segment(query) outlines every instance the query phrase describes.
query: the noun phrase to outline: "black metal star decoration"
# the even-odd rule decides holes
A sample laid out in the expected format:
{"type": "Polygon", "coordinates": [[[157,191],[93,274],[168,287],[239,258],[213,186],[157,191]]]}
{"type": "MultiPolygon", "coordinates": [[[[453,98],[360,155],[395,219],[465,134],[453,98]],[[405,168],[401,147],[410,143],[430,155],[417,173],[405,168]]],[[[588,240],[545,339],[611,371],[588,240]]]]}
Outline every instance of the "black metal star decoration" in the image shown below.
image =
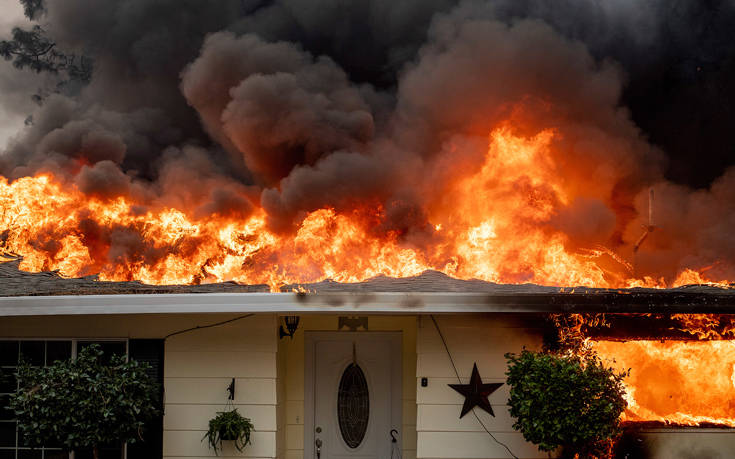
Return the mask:
{"type": "Polygon", "coordinates": [[[487,397],[504,384],[502,383],[495,383],[483,384],[475,362],[472,372],[469,384],[449,384],[449,386],[466,397],[460,415],[460,419],[472,410],[473,406],[477,406],[484,410],[494,417],[494,413],[487,397]]]}

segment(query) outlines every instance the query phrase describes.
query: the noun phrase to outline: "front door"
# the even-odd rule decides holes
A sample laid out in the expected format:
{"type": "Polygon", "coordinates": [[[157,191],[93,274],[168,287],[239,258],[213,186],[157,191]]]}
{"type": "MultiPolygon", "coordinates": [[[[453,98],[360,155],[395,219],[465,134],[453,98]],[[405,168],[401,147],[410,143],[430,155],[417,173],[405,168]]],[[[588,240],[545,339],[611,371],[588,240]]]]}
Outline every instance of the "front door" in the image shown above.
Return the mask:
{"type": "Polygon", "coordinates": [[[391,439],[400,440],[401,408],[401,333],[363,332],[306,332],[306,349],[305,458],[322,459],[390,459],[394,446],[391,439]]]}

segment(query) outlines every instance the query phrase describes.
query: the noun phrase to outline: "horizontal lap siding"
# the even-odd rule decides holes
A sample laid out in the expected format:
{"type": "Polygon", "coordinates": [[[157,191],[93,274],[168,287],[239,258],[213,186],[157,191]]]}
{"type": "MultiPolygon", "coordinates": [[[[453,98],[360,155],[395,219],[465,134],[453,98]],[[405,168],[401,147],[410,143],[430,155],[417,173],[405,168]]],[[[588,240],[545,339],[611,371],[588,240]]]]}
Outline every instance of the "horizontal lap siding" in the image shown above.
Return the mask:
{"type": "Polygon", "coordinates": [[[283,459],[286,457],[286,434],[287,425],[286,412],[287,408],[286,389],[287,358],[285,344],[283,340],[279,339],[277,349],[278,353],[277,358],[276,411],[276,458],[283,459]]]}
{"type": "MultiPolygon", "coordinates": [[[[231,378],[221,378],[184,377],[170,378],[165,378],[167,404],[221,404],[223,400],[224,389],[230,384],[231,378]]],[[[276,388],[271,378],[236,378],[235,404],[258,405],[276,405],[276,388]]]]}
{"type": "MultiPolygon", "coordinates": [[[[208,448],[206,442],[201,441],[205,430],[164,430],[164,457],[215,457],[214,451],[208,448]]],[[[275,458],[276,436],[275,431],[267,432],[258,431],[251,434],[252,444],[246,447],[242,453],[238,452],[230,442],[226,442],[223,446],[223,450],[219,453],[219,457],[236,457],[275,458]]]]}
{"type": "Polygon", "coordinates": [[[192,458],[215,457],[214,453],[202,440],[211,418],[224,409],[227,402],[227,388],[233,377],[236,381],[234,405],[242,415],[252,420],[255,430],[251,437],[252,443],[241,453],[235,450],[232,445],[226,444],[219,457],[275,458],[276,452],[278,423],[277,412],[277,360],[276,315],[257,315],[218,327],[193,331],[172,337],[166,342],[165,373],[166,405],[164,420],[164,458],[192,458]]]}
{"type": "MultiPolygon", "coordinates": [[[[417,406],[417,457],[425,459],[480,459],[512,457],[504,447],[492,439],[471,412],[460,420],[459,415],[465,398],[447,385],[457,383],[455,372],[439,335],[430,317],[420,317],[417,340],[416,400],[417,406]],[[421,387],[421,377],[428,377],[428,387],[421,387]]],[[[539,348],[542,334],[522,322],[499,315],[469,315],[447,316],[435,316],[463,383],[468,381],[475,362],[484,383],[504,382],[507,365],[504,354],[508,352],[520,352],[522,348],[539,348]]],[[[547,457],[512,428],[513,421],[508,412],[508,386],[504,385],[488,397],[496,417],[478,409],[474,409],[486,428],[501,442],[508,446],[515,455],[521,458],[543,458],[547,457]]]]}

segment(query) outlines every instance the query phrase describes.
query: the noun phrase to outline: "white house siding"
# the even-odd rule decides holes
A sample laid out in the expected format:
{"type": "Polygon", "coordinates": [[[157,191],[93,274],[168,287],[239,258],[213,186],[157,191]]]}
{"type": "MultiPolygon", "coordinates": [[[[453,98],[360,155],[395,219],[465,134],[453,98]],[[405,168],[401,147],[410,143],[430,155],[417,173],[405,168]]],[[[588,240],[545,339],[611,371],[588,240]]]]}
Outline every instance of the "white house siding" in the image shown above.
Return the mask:
{"type": "MultiPolygon", "coordinates": [[[[422,316],[419,320],[417,339],[417,362],[416,379],[418,458],[431,459],[507,458],[512,457],[505,448],[493,440],[471,413],[459,419],[464,397],[447,385],[458,381],[441,339],[430,317],[422,316]],[[421,387],[421,377],[428,377],[428,387],[421,387]]],[[[524,347],[533,349],[541,346],[541,333],[533,329],[524,321],[500,314],[490,315],[460,315],[454,316],[440,315],[436,317],[463,383],[468,383],[474,362],[484,382],[504,382],[507,365],[504,354],[508,352],[519,352],[524,347]]],[[[548,456],[523,439],[521,434],[513,430],[507,405],[508,387],[504,385],[489,397],[495,417],[479,409],[474,409],[481,421],[497,440],[505,444],[518,458],[544,458],[548,456]]]]}
{"type": "Polygon", "coordinates": [[[258,315],[222,326],[194,331],[172,337],[166,342],[165,365],[166,412],[164,418],[164,458],[199,458],[215,456],[201,440],[207,428],[208,420],[225,407],[227,396],[226,388],[234,377],[236,382],[234,405],[244,417],[251,418],[255,428],[251,443],[242,454],[231,448],[225,449],[220,457],[243,456],[257,458],[275,458],[277,450],[277,339],[276,335],[277,315],[258,315]]]}
{"type": "Polygon", "coordinates": [[[283,459],[286,457],[286,408],[287,410],[286,387],[287,356],[286,352],[284,340],[279,340],[277,350],[277,385],[276,396],[277,400],[276,411],[276,424],[277,428],[276,443],[276,458],[283,459]]]}
{"type": "MultiPolygon", "coordinates": [[[[164,428],[164,457],[174,459],[182,458],[195,459],[216,456],[201,440],[207,428],[208,420],[224,408],[227,400],[226,389],[232,378],[236,378],[235,405],[244,416],[251,418],[256,430],[252,437],[252,443],[241,454],[229,447],[219,457],[275,458],[277,449],[277,339],[276,334],[277,316],[273,314],[256,315],[221,326],[188,332],[168,339],[165,347],[164,370],[165,405],[164,428]]],[[[197,326],[211,324],[237,316],[230,314],[183,315],[8,317],[0,318],[0,337],[7,338],[161,338],[172,332],[197,326]]]]}

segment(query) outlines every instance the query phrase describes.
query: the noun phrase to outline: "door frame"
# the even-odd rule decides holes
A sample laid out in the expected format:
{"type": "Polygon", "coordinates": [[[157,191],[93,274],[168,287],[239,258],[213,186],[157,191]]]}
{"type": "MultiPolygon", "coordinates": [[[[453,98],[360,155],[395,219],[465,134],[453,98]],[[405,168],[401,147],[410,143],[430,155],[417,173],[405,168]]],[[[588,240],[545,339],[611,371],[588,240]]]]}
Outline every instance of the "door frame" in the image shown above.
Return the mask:
{"type": "Polygon", "coordinates": [[[354,332],[342,331],[306,331],[304,337],[305,348],[304,359],[305,374],[304,385],[304,459],[315,459],[315,363],[315,350],[316,342],[328,338],[349,341],[358,336],[373,338],[390,343],[392,357],[391,364],[391,428],[398,431],[398,441],[402,443],[402,368],[403,364],[402,331],[358,331],[354,332]]]}

